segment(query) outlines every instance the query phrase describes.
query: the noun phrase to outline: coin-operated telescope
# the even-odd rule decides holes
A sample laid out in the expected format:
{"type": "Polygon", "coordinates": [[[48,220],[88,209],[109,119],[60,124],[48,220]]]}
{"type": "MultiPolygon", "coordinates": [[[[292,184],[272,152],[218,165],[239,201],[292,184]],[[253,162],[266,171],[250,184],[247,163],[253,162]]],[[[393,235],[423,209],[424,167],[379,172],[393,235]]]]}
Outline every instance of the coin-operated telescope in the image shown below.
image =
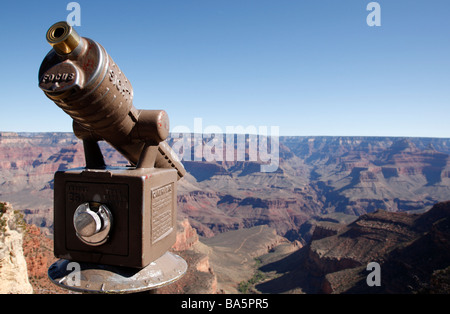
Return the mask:
{"type": "Polygon", "coordinates": [[[169,118],[164,110],[137,110],[133,105],[133,90],[131,84],[102,46],[93,40],[80,37],[72,27],[65,22],[59,22],[50,27],[45,38],[53,48],[46,56],[39,70],[39,86],[50,99],[73,119],[73,129],[76,136],[83,141],[86,163],[86,167],[56,172],[54,180],[54,252],[56,257],[73,261],[139,268],[145,267],[168,251],[175,241],[177,206],[176,199],[177,181],[184,176],[185,170],[168,144],[164,140],[169,136],[169,118]],[[130,167],[111,167],[106,165],[98,141],[105,141],[122,154],[130,163],[130,167]]]}

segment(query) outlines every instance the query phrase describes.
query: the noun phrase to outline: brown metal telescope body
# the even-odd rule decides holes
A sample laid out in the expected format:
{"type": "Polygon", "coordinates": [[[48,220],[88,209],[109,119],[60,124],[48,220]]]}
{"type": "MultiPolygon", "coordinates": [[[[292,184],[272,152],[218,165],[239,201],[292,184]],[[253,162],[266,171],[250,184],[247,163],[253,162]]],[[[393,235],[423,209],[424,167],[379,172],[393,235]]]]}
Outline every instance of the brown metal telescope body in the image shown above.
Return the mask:
{"type": "Polygon", "coordinates": [[[105,164],[97,142],[103,139],[121,153],[133,166],[148,167],[173,168],[177,168],[179,179],[183,176],[185,171],[182,165],[178,162],[171,149],[164,141],[169,136],[169,119],[167,113],[163,110],[137,110],[133,105],[133,90],[130,82],[101,45],[90,39],[80,37],[71,26],[64,22],[59,22],[50,27],[47,33],[47,41],[54,47],[46,56],[39,70],[39,86],[49,98],[73,119],[73,129],[75,134],[84,144],[87,168],[104,168],[105,164]],[[157,146],[159,151],[154,154],[157,146]],[[152,155],[147,153],[153,151],[152,155]]]}
{"type": "Polygon", "coordinates": [[[169,134],[169,119],[165,110],[137,110],[133,105],[133,90],[130,82],[101,45],[90,39],[80,37],[67,22],[59,22],[50,27],[46,36],[53,49],[47,54],[39,69],[39,86],[49,98],[73,119],[73,129],[76,136],[83,141],[87,168],[70,169],[54,173],[54,254],[59,258],[97,264],[140,268],[145,267],[165,254],[176,241],[177,182],[185,173],[185,169],[165,140],[169,134]],[[98,143],[102,139],[120,152],[133,167],[107,167],[98,143]]]}

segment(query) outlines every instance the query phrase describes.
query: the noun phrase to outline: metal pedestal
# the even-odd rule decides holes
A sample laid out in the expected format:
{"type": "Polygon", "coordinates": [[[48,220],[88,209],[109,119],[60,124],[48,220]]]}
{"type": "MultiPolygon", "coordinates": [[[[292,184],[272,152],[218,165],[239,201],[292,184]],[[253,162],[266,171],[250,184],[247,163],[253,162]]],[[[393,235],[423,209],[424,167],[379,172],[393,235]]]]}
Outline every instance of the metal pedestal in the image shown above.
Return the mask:
{"type": "Polygon", "coordinates": [[[174,282],[181,278],[186,272],[188,267],[186,261],[181,257],[170,252],[166,252],[165,254],[144,268],[140,269],[88,263],[74,263],[70,261],[61,259],[54,263],[48,270],[48,278],[55,284],[63,288],[74,291],[84,293],[93,293],[124,294],[133,293],[150,292],[174,282]]]}

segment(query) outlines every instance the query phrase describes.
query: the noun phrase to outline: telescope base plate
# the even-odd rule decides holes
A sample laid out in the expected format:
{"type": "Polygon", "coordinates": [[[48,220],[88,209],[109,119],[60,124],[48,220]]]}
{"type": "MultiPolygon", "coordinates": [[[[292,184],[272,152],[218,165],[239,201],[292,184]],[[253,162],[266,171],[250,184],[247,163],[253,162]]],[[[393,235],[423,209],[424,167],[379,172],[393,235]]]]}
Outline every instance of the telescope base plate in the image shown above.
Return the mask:
{"type": "Polygon", "coordinates": [[[181,278],[186,272],[188,267],[186,261],[179,256],[170,252],[166,252],[165,254],[144,268],[140,269],[80,262],[81,263],[61,259],[51,265],[48,271],[48,278],[56,285],[69,290],[82,293],[113,294],[123,294],[147,292],[157,289],[170,284],[181,278]]]}

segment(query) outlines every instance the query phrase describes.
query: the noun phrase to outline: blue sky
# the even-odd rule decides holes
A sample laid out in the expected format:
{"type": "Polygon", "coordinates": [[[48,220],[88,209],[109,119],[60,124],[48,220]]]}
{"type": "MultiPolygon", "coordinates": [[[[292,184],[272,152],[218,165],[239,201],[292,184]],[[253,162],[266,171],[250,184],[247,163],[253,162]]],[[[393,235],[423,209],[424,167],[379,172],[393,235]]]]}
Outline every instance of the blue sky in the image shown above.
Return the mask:
{"type": "MultiPolygon", "coordinates": [[[[394,136],[450,137],[450,0],[391,0],[377,1],[381,8],[381,27],[369,27],[366,22],[368,0],[178,0],[130,1],[77,1],[81,7],[81,26],[75,28],[81,36],[92,38],[103,45],[132,83],[134,90],[134,106],[139,109],[164,109],[168,112],[172,127],[183,125],[193,130],[195,118],[202,118],[203,127],[214,125],[225,130],[226,126],[279,126],[280,135],[394,136]]],[[[68,1],[19,1],[0,3],[0,35],[2,39],[0,54],[0,131],[71,131],[71,118],[45,97],[38,87],[37,71],[50,47],[45,40],[46,31],[55,22],[66,19],[68,1]]]]}

